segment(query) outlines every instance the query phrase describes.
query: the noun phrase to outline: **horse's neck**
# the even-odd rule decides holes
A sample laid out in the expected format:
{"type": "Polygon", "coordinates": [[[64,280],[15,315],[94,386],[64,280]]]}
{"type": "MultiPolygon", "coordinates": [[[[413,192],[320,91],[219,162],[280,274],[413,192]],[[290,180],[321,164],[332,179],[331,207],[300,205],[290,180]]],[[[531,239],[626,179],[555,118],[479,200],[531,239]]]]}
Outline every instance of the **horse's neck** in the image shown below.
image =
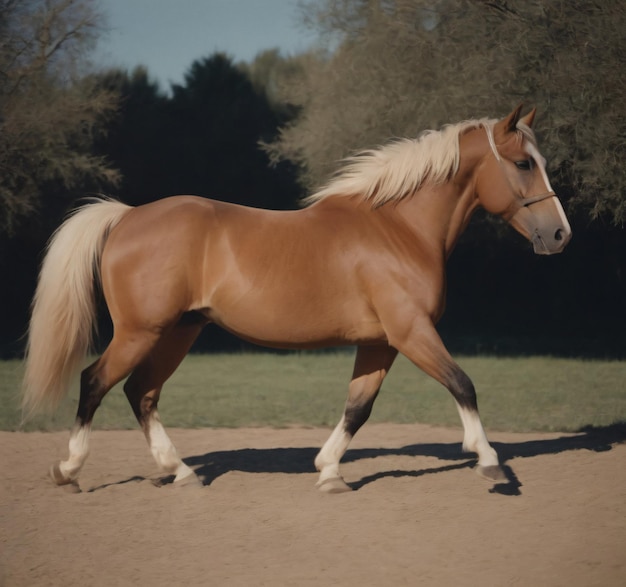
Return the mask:
{"type": "Polygon", "coordinates": [[[459,137],[459,148],[462,154],[459,167],[451,180],[437,185],[425,185],[413,195],[401,201],[398,207],[411,227],[423,237],[428,239],[448,257],[454,248],[460,236],[467,226],[473,213],[479,204],[476,192],[476,175],[480,162],[485,154],[485,133],[480,129],[473,129],[459,137]]]}
{"type": "Polygon", "coordinates": [[[452,182],[447,182],[436,186],[426,186],[410,197],[403,200],[398,204],[396,212],[400,214],[405,222],[422,238],[427,238],[433,245],[443,249],[446,258],[449,256],[469,221],[478,204],[472,185],[460,186],[452,182]]]}

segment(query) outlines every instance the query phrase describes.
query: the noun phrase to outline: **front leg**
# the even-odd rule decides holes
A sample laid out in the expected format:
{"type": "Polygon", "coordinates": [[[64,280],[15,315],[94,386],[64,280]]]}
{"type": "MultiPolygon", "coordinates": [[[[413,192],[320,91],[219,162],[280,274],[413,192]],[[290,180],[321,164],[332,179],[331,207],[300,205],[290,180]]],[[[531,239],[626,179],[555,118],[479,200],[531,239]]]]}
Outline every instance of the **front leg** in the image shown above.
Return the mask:
{"type": "Polygon", "coordinates": [[[332,493],[351,491],[350,487],[345,483],[339,472],[339,462],[345,453],[352,438],[368,418],[384,378],[389,370],[397,354],[397,350],[386,345],[378,346],[364,346],[358,348],[353,374],[343,416],[331,435],[320,451],[315,460],[315,465],[320,474],[317,486],[321,491],[332,493]]]}
{"type": "Polygon", "coordinates": [[[484,478],[495,481],[507,479],[499,464],[497,453],[489,443],[480,419],[474,385],[468,376],[456,363],[449,354],[431,321],[424,319],[415,321],[403,335],[393,338],[393,345],[416,365],[447,388],[453,396],[464,428],[463,450],[470,452],[475,452],[478,456],[478,465],[475,471],[484,478]]]}

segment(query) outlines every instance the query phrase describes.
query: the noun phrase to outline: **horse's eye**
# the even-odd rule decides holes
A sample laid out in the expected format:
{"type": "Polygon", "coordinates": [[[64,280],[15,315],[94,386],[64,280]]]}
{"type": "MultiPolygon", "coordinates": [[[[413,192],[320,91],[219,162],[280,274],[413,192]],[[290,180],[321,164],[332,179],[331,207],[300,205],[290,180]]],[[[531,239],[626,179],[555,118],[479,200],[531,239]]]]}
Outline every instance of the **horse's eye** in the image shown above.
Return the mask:
{"type": "Polygon", "coordinates": [[[532,169],[532,159],[528,159],[526,160],[516,161],[515,164],[517,168],[524,171],[528,171],[532,169]]]}

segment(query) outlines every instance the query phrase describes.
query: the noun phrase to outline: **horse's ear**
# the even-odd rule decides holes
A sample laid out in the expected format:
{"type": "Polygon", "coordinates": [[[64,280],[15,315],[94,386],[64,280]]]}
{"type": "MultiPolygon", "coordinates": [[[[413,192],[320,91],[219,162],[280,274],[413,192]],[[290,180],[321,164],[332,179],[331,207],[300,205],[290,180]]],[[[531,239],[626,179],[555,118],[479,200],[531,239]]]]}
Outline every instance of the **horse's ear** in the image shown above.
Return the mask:
{"type": "Polygon", "coordinates": [[[520,119],[520,123],[521,122],[530,128],[532,128],[532,126],[536,113],[536,108],[533,108],[529,113],[520,119]]]}
{"type": "Polygon", "coordinates": [[[521,112],[524,104],[520,104],[519,106],[504,119],[501,122],[503,129],[503,131],[505,134],[516,130],[517,124],[520,119],[521,112]]]}

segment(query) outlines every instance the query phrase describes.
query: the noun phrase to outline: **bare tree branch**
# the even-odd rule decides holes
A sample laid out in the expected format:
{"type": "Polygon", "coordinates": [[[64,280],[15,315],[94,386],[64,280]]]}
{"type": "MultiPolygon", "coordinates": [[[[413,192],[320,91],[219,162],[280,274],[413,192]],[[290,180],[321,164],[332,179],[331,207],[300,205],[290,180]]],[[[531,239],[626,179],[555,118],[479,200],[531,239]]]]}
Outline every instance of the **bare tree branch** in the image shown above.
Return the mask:
{"type": "Polygon", "coordinates": [[[81,183],[104,186],[116,181],[117,175],[103,160],[89,155],[91,143],[116,105],[118,99],[112,92],[98,87],[89,77],[79,75],[82,60],[97,32],[98,16],[94,9],[94,0],[5,0],[0,3],[0,139],[0,229],[11,230],[17,220],[35,211],[48,186],[55,185],[70,190],[81,183]]]}

